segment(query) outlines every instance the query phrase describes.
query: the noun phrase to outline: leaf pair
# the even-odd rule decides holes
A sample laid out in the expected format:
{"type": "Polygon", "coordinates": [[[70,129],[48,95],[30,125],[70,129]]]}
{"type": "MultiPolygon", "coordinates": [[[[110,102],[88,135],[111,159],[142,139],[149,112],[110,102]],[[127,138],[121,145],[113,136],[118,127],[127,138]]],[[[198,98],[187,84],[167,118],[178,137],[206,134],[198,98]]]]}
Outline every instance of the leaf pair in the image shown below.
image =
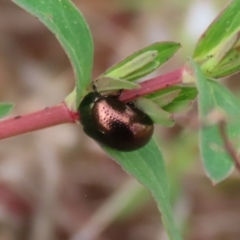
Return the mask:
{"type": "Polygon", "coordinates": [[[199,40],[193,55],[193,59],[199,64],[204,73],[207,77],[218,78],[225,77],[240,71],[240,10],[240,2],[237,0],[233,0],[219,15],[209,27],[199,40]]]}
{"type": "Polygon", "coordinates": [[[227,123],[227,133],[230,140],[235,147],[237,153],[240,146],[240,106],[238,101],[232,93],[223,86],[215,81],[209,80],[210,77],[216,79],[230,75],[240,71],[240,42],[239,38],[240,30],[240,1],[234,0],[227,6],[209,27],[199,40],[193,55],[193,58],[196,63],[192,62],[196,77],[196,82],[199,95],[198,101],[199,105],[199,121],[201,126],[199,138],[200,142],[200,149],[201,155],[207,174],[214,183],[216,183],[226,178],[234,168],[234,162],[226,148],[223,141],[223,136],[220,134],[219,127],[220,122],[215,120],[215,124],[210,124],[217,115],[221,115],[227,123]]]}

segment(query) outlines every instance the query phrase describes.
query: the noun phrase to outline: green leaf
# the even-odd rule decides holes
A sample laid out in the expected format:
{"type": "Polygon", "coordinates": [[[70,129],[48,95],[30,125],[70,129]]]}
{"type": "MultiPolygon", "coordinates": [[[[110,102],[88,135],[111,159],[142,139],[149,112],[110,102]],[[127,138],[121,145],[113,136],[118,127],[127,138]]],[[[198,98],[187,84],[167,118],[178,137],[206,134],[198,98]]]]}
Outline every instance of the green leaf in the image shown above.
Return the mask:
{"type": "Polygon", "coordinates": [[[163,107],[164,110],[171,113],[175,113],[181,111],[185,108],[191,105],[191,104],[196,98],[198,94],[196,87],[180,87],[181,89],[181,91],[179,95],[171,102],[163,107]]]}
{"type": "Polygon", "coordinates": [[[14,106],[12,103],[0,103],[0,118],[2,118],[8,115],[12,110],[14,106]]]}
{"type": "Polygon", "coordinates": [[[78,106],[86,88],[89,84],[91,80],[92,65],[93,59],[93,45],[90,31],[86,22],[84,18],[77,8],[73,4],[71,1],[67,0],[12,0],[17,4],[35,16],[47,26],[56,36],[69,56],[74,68],[77,80],[77,94],[76,105],[78,106]]]}
{"type": "Polygon", "coordinates": [[[148,95],[147,98],[151,100],[159,106],[163,108],[165,111],[173,113],[173,112],[177,112],[181,110],[190,104],[197,96],[197,88],[193,87],[172,86],[148,95]]]}
{"type": "Polygon", "coordinates": [[[220,75],[217,68],[215,71],[215,68],[231,50],[232,50],[239,39],[240,23],[240,0],[234,0],[226,7],[209,27],[199,40],[193,55],[194,60],[199,64],[204,72],[208,76],[216,76],[220,75]]]}
{"type": "Polygon", "coordinates": [[[136,151],[130,152],[120,152],[110,148],[104,147],[104,149],[107,153],[110,156],[118,163],[123,167],[123,169],[133,176],[149,190],[152,194],[157,202],[159,209],[160,209],[163,223],[167,231],[170,240],[180,240],[181,238],[180,234],[175,225],[172,214],[170,201],[169,196],[169,189],[168,180],[166,175],[165,166],[162,155],[158,146],[153,139],[147,145],[140,149],[136,151]]]}
{"type": "Polygon", "coordinates": [[[216,78],[220,78],[224,77],[229,76],[236,73],[240,71],[240,42],[238,39],[238,41],[232,48],[219,63],[214,69],[212,72],[209,72],[209,77],[216,78]]]}
{"type": "Polygon", "coordinates": [[[180,43],[168,42],[162,42],[160,43],[155,43],[136,52],[107,70],[102,76],[106,76],[111,77],[117,79],[122,79],[130,81],[133,81],[147,75],[155,70],[162,65],[167,61],[177,52],[180,47],[180,43]]]}
{"type": "Polygon", "coordinates": [[[172,127],[174,124],[174,120],[172,115],[165,111],[161,108],[155,103],[148,99],[144,98],[139,98],[135,101],[135,105],[150,117],[154,123],[169,127],[172,127]]]}
{"type": "Polygon", "coordinates": [[[162,107],[168,105],[170,103],[180,94],[181,90],[179,89],[170,88],[166,88],[163,90],[169,89],[169,91],[163,91],[165,92],[159,91],[154,93],[147,96],[147,98],[151,100],[159,106],[162,107]]]}
{"type": "Polygon", "coordinates": [[[123,80],[111,78],[112,77],[101,77],[103,78],[99,78],[94,81],[95,85],[96,85],[99,92],[112,91],[122,89],[133,89],[140,88],[140,85],[136,83],[131,82],[123,80]]]}
{"type": "Polygon", "coordinates": [[[229,175],[233,169],[234,163],[229,154],[225,149],[219,130],[218,121],[214,124],[210,124],[210,122],[214,122],[214,112],[222,112],[227,118],[227,131],[229,139],[234,143],[237,152],[240,146],[240,106],[234,95],[227,89],[216,81],[207,80],[199,67],[196,63],[192,62],[193,67],[194,67],[199,95],[199,102],[200,122],[203,126],[200,130],[200,147],[202,159],[208,176],[209,176],[214,183],[221,181],[229,175]]]}

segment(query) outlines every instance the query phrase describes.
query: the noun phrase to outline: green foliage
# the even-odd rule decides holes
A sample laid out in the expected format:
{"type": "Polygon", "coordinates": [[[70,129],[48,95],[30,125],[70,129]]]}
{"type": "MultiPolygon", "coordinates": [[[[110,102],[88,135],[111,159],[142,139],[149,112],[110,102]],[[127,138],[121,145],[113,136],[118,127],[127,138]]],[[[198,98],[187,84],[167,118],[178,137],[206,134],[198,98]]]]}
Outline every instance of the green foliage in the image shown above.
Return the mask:
{"type": "Polygon", "coordinates": [[[213,72],[211,72],[208,74],[210,77],[219,78],[231,75],[239,71],[240,69],[240,41],[238,40],[232,47],[228,52],[216,66],[213,72]]]}
{"type": "Polygon", "coordinates": [[[95,82],[95,86],[96,85],[99,92],[111,91],[115,91],[121,89],[133,89],[140,88],[140,85],[136,83],[125,80],[119,79],[115,79],[111,77],[100,77],[102,78],[98,78],[95,82]]]}
{"type": "Polygon", "coordinates": [[[187,106],[197,97],[197,89],[194,87],[173,86],[172,86],[148,95],[147,98],[149,99],[155,103],[160,107],[162,107],[165,111],[173,113],[173,112],[177,112],[184,109],[187,106]]]}
{"type": "Polygon", "coordinates": [[[198,101],[199,105],[199,120],[202,125],[199,136],[201,155],[206,172],[212,181],[216,183],[226,178],[234,167],[234,163],[229,154],[226,150],[223,143],[223,138],[219,131],[219,123],[215,118],[219,117],[226,118],[227,122],[227,132],[230,139],[235,145],[237,151],[240,146],[240,130],[239,126],[240,122],[240,107],[237,100],[232,93],[220,84],[206,78],[218,78],[230,75],[240,71],[239,37],[240,29],[240,1],[234,0],[219,14],[199,40],[194,53],[193,57],[196,63],[192,62],[196,78],[196,82],[199,95],[198,101]]]}
{"type": "Polygon", "coordinates": [[[158,43],[155,43],[140,50],[129,56],[123,60],[107,70],[102,76],[106,76],[118,79],[124,79],[129,81],[133,81],[147,75],[155,70],[161,66],[166,62],[178,51],[180,47],[180,43],[170,42],[162,42],[158,43]]]}
{"type": "Polygon", "coordinates": [[[219,78],[233,74],[240,70],[240,61],[239,42],[240,20],[240,0],[233,0],[219,15],[212,23],[206,31],[199,40],[193,55],[194,60],[198,63],[205,74],[209,77],[219,78]]]}
{"type": "Polygon", "coordinates": [[[173,101],[181,92],[181,89],[177,87],[169,87],[151,94],[150,94],[146,97],[149,99],[158,105],[158,106],[163,107],[167,105],[173,101]]]}
{"type": "Polygon", "coordinates": [[[181,91],[177,97],[171,102],[163,107],[164,110],[173,113],[173,112],[175,113],[181,111],[191,104],[196,98],[198,94],[197,89],[194,87],[181,87],[181,91]]]}
{"type": "Polygon", "coordinates": [[[173,116],[169,113],[165,111],[157,105],[157,104],[150,100],[145,98],[139,98],[135,101],[135,105],[142,110],[152,119],[155,124],[159,124],[165,126],[170,127],[174,125],[174,121],[173,116]]]}
{"type": "Polygon", "coordinates": [[[0,118],[2,118],[8,115],[12,110],[14,106],[13,104],[9,103],[0,103],[0,118]]]}
{"type": "Polygon", "coordinates": [[[192,62],[195,71],[199,96],[199,120],[202,126],[200,130],[200,134],[199,136],[201,155],[207,174],[215,184],[228,176],[233,169],[234,163],[224,146],[222,138],[219,131],[219,123],[222,119],[221,118],[227,119],[228,126],[227,131],[230,139],[235,145],[236,149],[239,149],[240,145],[240,106],[237,100],[232,93],[216,81],[208,80],[206,78],[197,64],[192,62]]]}

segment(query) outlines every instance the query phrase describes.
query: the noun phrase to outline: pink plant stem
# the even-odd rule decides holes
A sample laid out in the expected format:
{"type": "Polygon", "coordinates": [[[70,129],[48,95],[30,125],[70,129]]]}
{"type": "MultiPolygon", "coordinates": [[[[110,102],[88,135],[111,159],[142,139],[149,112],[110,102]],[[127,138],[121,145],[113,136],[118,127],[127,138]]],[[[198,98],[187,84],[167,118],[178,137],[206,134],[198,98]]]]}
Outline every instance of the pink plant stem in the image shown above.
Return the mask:
{"type": "MultiPolygon", "coordinates": [[[[65,123],[76,123],[80,118],[79,114],[76,111],[75,113],[69,110],[64,102],[59,105],[48,108],[28,114],[0,121],[0,139],[2,139],[33,131],[65,123]]],[[[184,68],[181,68],[174,71],[158,77],[140,83],[141,89],[127,90],[123,91],[120,97],[120,100],[125,102],[134,100],[134,99],[157,91],[165,88],[171,86],[182,83],[182,75],[184,68]]]]}
{"type": "Polygon", "coordinates": [[[184,70],[184,68],[180,68],[176,70],[166,74],[140,83],[141,88],[140,89],[128,90],[123,91],[119,99],[124,102],[131,101],[141,96],[156,92],[157,91],[165,88],[171,86],[182,83],[182,74],[184,70]]]}
{"type": "Polygon", "coordinates": [[[67,106],[66,106],[64,102],[59,105],[51,107],[25,115],[19,116],[1,121],[0,122],[0,139],[2,139],[33,131],[64,123],[74,123],[76,120],[76,116],[68,110],[67,106]]]}

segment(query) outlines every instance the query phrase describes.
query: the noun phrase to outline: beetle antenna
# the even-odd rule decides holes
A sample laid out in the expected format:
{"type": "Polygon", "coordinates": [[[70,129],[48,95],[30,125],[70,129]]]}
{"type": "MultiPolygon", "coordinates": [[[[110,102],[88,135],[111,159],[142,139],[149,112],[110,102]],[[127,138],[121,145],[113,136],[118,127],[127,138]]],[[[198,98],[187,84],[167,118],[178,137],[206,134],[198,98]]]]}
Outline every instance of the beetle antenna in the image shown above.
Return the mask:
{"type": "Polygon", "coordinates": [[[123,91],[123,89],[122,89],[120,90],[119,90],[116,96],[117,96],[118,99],[121,95],[123,91]]]}
{"type": "Polygon", "coordinates": [[[96,85],[93,81],[92,83],[92,87],[94,92],[99,96],[101,96],[101,95],[98,90],[96,85]]]}

